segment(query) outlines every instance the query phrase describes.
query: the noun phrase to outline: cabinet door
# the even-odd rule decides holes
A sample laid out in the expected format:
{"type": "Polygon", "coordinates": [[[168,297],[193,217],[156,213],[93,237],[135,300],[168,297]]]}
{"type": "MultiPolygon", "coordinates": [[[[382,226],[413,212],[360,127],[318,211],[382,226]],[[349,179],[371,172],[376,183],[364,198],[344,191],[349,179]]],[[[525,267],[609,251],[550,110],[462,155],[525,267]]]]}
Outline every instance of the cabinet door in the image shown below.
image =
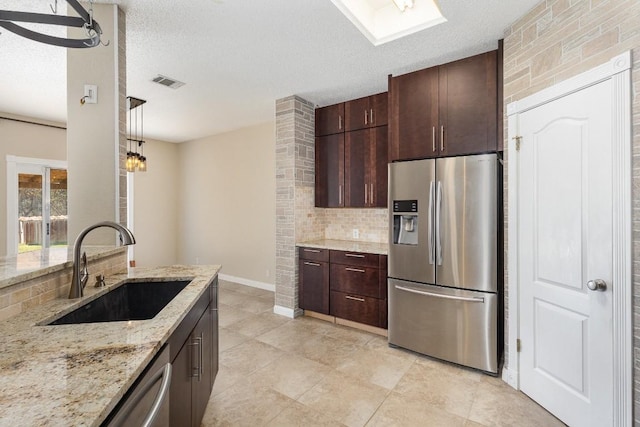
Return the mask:
{"type": "Polygon", "coordinates": [[[316,207],[344,207],[344,133],[320,137],[316,137],[315,150],[315,203],[316,207]]]}
{"type": "Polygon", "coordinates": [[[211,296],[210,302],[211,320],[211,335],[210,333],[211,341],[210,375],[210,392],[213,387],[219,366],[219,338],[218,315],[218,280],[216,278],[214,283],[210,286],[211,296]]]}
{"type": "Polygon", "coordinates": [[[368,198],[370,194],[365,176],[369,163],[365,157],[365,152],[369,151],[368,146],[370,142],[370,129],[362,129],[362,130],[347,132],[345,138],[345,207],[364,207],[368,205],[368,198]]]}
{"type": "Polygon", "coordinates": [[[384,92],[370,97],[370,125],[376,127],[380,126],[384,126],[388,124],[388,93],[384,92]]]}
{"type": "Polygon", "coordinates": [[[389,161],[436,157],[438,153],[435,140],[438,123],[438,68],[434,67],[399,76],[390,78],[389,85],[390,122],[389,141],[390,148],[389,155],[389,161]]]}
{"type": "Polygon", "coordinates": [[[371,126],[370,119],[370,105],[369,101],[370,97],[361,98],[345,102],[345,115],[346,121],[345,130],[346,132],[367,128],[371,126]]]}
{"type": "Polygon", "coordinates": [[[193,375],[191,381],[192,411],[192,427],[200,426],[209,399],[211,388],[211,376],[212,336],[211,310],[207,309],[200,319],[191,336],[193,349],[192,356],[193,375]]]}
{"type": "Polygon", "coordinates": [[[191,383],[192,376],[191,341],[189,338],[184,344],[173,361],[172,364],[172,377],[170,387],[170,426],[192,426],[191,383]]]}
{"type": "Polygon", "coordinates": [[[344,103],[341,103],[316,109],[315,112],[315,135],[320,136],[329,135],[344,132],[345,124],[345,118],[344,103]]]}
{"type": "Polygon", "coordinates": [[[440,80],[439,91],[440,109],[439,113],[440,121],[438,148],[441,156],[483,153],[495,151],[497,147],[497,50],[450,63],[440,67],[440,80]]]}
{"type": "Polygon", "coordinates": [[[371,129],[371,137],[367,146],[366,177],[369,194],[367,200],[367,206],[372,207],[387,207],[388,183],[388,130],[387,126],[382,126],[371,129]]]}
{"type": "Polygon", "coordinates": [[[299,305],[303,309],[325,314],[329,314],[329,264],[325,262],[319,262],[304,260],[299,260],[299,294],[300,298],[299,305]]]}

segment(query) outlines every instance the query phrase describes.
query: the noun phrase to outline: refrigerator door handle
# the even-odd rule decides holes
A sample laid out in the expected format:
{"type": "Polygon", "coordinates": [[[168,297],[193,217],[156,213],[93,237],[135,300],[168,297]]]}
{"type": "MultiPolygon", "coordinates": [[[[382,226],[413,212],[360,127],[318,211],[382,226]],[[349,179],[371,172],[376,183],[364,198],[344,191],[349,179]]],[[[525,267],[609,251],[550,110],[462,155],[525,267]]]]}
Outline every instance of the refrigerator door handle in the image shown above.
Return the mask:
{"type": "Polygon", "coordinates": [[[431,180],[430,185],[429,201],[428,212],[428,238],[429,260],[430,265],[435,263],[434,240],[433,226],[434,206],[434,190],[435,182],[431,180]]]}
{"type": "Polygon", "coordinates": [[[436,259],[437,265],[442,265],[442,253],[441,230],[441,219],[442,193],[442,182],[438,180],[437,185],[436,197],[435,216],[435,230],[436,259]]]}
{"type": "Polygon", "coordinates": [[[480,297],[464,297],[445,295],[441,294],[422,291],[417,290],[401,286],[395,285],[395,289],[396,289],[425,296],[435,297],[438,298],[455,300],[471,302],[475,302],[484,303],[484,298],[480,297]]]}

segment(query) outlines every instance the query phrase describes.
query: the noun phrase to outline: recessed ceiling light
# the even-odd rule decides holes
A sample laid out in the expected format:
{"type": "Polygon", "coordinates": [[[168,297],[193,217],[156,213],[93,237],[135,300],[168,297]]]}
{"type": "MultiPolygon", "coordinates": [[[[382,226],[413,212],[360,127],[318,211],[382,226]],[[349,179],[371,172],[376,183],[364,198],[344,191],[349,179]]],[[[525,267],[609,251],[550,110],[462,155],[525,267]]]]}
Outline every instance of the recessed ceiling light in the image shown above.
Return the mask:
{"type": "Polygon", "coordinates": [[[436,0],[332,0],[334,5],[376,46],[414,33],[447,21],[442,14],[436,0]]]}

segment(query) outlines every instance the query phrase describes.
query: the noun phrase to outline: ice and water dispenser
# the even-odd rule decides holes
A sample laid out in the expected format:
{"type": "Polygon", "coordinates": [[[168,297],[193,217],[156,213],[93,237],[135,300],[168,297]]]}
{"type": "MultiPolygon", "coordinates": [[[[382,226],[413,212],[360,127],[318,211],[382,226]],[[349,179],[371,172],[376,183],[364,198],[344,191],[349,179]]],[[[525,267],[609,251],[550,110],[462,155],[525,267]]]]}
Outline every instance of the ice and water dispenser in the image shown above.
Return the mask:
{"type": "Polygon", "coordinates": [[[393,244],[414,245],[418,245],[418,204],[417,200],[393,200],[393,244]]]}

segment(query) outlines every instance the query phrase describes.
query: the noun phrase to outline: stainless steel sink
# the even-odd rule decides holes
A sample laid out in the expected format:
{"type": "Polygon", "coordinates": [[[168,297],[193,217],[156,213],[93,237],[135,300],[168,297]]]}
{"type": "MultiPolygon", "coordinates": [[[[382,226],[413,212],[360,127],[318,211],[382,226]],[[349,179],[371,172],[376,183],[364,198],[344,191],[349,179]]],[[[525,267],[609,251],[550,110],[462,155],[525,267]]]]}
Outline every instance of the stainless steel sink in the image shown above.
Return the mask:
{"type": "Polygon", "coordinates": [[[54,325],[88,323],[134,320],[144,320],[153,318],[183,289],[189,284],[191,280],[183,280],[179,281],[163,281],[127,282],[67,314],[47,324],[54,325]]]}

